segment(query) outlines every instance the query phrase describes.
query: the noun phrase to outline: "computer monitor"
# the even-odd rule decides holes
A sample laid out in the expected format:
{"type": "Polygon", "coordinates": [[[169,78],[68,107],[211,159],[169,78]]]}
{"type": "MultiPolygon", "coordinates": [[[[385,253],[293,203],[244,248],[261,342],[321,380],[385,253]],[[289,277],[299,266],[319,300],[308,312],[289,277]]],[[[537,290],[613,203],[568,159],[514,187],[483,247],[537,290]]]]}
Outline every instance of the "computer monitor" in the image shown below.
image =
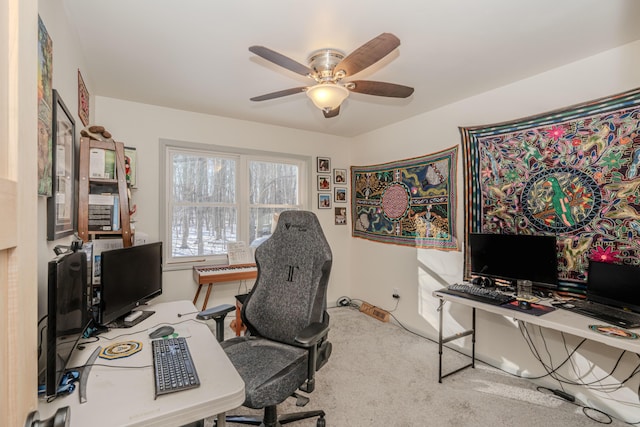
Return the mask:
{"type": "Polygon", "coordinates": [[[101,298],[99,314],[99,324],[106,325],[128,315],[133,309],[151,299],[158,296],[162,293],[162,242],[153,243],[106,251],[101,253],[101,298]]]}
{"type": "Polygon", "coordinates": [[[48,263],[47,325],[46,362],[44,377],[44,393],[47,397],[55,396],[72,354],[91,319],[88,309],[87,296],[87,261],[85,252],[67,252],[56,257],[48,263]]]}
{"type": "Polygon", "coordinates": [[[470,233],[469,238],[470,262],[472,275],[487,277],[493,279],[501,279],[513,282],[517,280],[530,280],[534,286],[548,288],[557,288],[558,283],[557,248],[555,236],[531,235],[517,235],[470,233]]]}
{"type": "Polygon", "coordinates": [[[601,262],[590,260],[587,279],[587,298],[592,301],[640,313],[640,267],[634,266],[601,262]]]}

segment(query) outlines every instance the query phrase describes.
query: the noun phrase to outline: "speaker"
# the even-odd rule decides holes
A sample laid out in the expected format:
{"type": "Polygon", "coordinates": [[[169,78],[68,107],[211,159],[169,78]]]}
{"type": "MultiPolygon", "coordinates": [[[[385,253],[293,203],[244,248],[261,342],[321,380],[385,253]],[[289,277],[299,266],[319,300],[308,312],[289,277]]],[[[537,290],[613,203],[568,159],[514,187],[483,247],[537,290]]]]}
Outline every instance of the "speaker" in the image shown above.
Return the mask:
{"type": "Polygon", "coordinates": [[[476,277],[472,279],[472,284],[478,286],[485,288],[489,288],[494,287],[494,283],[492,279],[485,277],[479,276],[481,277],[476,277]]]}

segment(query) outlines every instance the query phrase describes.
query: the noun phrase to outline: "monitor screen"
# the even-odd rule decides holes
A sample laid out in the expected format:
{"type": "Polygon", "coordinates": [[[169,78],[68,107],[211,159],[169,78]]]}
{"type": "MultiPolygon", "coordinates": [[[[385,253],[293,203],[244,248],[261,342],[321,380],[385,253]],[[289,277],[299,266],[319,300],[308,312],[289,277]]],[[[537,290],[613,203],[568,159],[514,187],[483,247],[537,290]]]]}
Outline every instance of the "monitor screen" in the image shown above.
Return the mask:
{"type": "Polygon", "coordinates": [[[103,325],[110,323],[130,313],[132,309],[152,298],[158,296],[162,293],[162,242],[147,244],[106,251],[101,253],[101,305],[99,322],[103,325]]]}
{"type": "Polygon", "coordinates": [[[534,286],[553,288],[557,287],[557,249],[555,236],[529,235],[512,235],[472,233],[469,237],[471,272],[474,275],[511,281],[518,280],[531,280],[534,286]]]}
{"type": "Polygon", "coordinates": [[[68,252],[57,257],[48,263],[48,286],[47,303],[48,307],[47,324],[47,345],[45,375],[45,392],[47,396],[55,395],[72,353],[88,324],[90,320],[87,301],[87,261],[85,252],[68,252]]]}
{"type": "Polygon", "coordinates": [[[587,298],[593,301],[621,308],[625,308],[636,312],[640,312],[640,267],[634,266],[600,262],[591,260],[589,266],[587,281],[587,298]]]}

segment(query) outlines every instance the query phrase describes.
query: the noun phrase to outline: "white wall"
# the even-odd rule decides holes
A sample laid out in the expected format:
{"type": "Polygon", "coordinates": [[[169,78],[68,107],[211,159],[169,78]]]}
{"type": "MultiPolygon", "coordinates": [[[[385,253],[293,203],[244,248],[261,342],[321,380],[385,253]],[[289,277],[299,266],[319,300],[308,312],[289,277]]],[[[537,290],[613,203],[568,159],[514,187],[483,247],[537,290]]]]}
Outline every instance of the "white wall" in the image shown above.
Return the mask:
{"type": "MultiPolygon", "coordinates": [[[[431,153],[460,144],[459,127],[497,123],[528,116],[625,91],[640,86],[640,41],[629,44],[516,83],[470,98],[353,139],[351,143],[351,161],[355,166],[387,162],[431,153]]],[[[394,308],[395,302],[391,296],[393,288],[399,288],[401,299],[394,315],[410,328],[433,338],[437,336],[437,301],[431,296],[432,291],[450,283],[462,280],[462,253],[414,249],[374,243],[354,238],[351,247],[351,282],[353,297],[361,298],[384,308],[394,308]]],[[[491,315],[481,315],[479,324],[478,353],[482,359],[514,372],[518,371],[533,376],[543,372],[539,364],[531,355],[516,326],[507,319],[491,315]]],[[[638,398],[632,389],[639,387],[637,378],[629,388],[615,394],[616,398],[633,403],[632,408],[616,403],[609,397],[589,392],[584,388],[569,388],[574,394],[584,393],[599,406],[605,408],[610,405],[630,420],[637,421],[638,398]]],[[[590,344],[580,355],[596,365],[594,369],[601,375],[612,367],[618,353],[600,345],[590,344]]],[[[452,307],[444,319],[449,332],[460,331],[461,325],[469,327],[469,312],[459,307],[452,307]]],[[[463,208],[462,153],[459,151],[458,174],[457,234],[460,240],[463,235],[463,208]]],[[[554,361],[560,361],[567,356],[559,335],[547,331],[545,336],[554,349],[554,361]]],[[[627,372],[638,362],[629,358],[630,362],[621,370],[627,372]]],[[[435,353],[424,357],[437,357],[435,353]]],[[[556,389],[559,384],[550,382],[556,389]]]]}
{"type": "MultiPolygon", "coordinates": [[[[97,96],[95,100],[97,124],[103,125],[113,134],[115,139],[137,149],[138,163],[137,190],[133,190],[132,203],[137,205],[137,212],[134,217],[137,230],[147,233],[153,241],[160,238],[159,219],[160,182],[162,171],[159,161],[159,139],[169,139],[199,143],[230,146],[307,156],[311,157],[312,179],[310,186],[312,210],[317,214],[332,250],[334,259],[328,294],[329,305],[342,295],[349,293],[349,260],[350,226],[334,225],[334,210],[317,209],[315,160],[317,156],[330,157],[332,168],[349,168],[348,158],[344,155],[346,146],[350,143],[348,139],[332,136],[200,114],[97,96]]],[[[190,270],[164,272],[164,291],[160,300],[192,299],[197,289],[190,270]]],[[[233,303],[239,283],[215,285],[208,307],[223,303],[233,303]]]]}

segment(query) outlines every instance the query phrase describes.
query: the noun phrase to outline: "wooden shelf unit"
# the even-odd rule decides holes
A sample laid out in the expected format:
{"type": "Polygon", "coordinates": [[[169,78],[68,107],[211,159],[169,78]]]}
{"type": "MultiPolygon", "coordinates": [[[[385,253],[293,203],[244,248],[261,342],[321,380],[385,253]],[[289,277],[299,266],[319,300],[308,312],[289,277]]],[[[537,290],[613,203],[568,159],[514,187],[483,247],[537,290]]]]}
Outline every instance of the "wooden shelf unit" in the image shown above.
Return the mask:
{"type": "Polygon", "coordinates": [[[100,236],[122,236],[123,247],[131,247],[133,240],[129,212],[129,203],[125,169],[124,143],[99,141],[88,138],[82,137],[80,141],[79,182],[78,233],[83,242],[87,242],[100,236]],[[119,205],[120,229],[112,231],[99,231],[89,230],[88,224],[89,196],[92,184],[95,186],[116,187],[119,205]],[[111,150],[115,152],[115,179],[95,178],[90,178],[90,152],[91,148],[100,148],[106,150],[111,150]]]}

